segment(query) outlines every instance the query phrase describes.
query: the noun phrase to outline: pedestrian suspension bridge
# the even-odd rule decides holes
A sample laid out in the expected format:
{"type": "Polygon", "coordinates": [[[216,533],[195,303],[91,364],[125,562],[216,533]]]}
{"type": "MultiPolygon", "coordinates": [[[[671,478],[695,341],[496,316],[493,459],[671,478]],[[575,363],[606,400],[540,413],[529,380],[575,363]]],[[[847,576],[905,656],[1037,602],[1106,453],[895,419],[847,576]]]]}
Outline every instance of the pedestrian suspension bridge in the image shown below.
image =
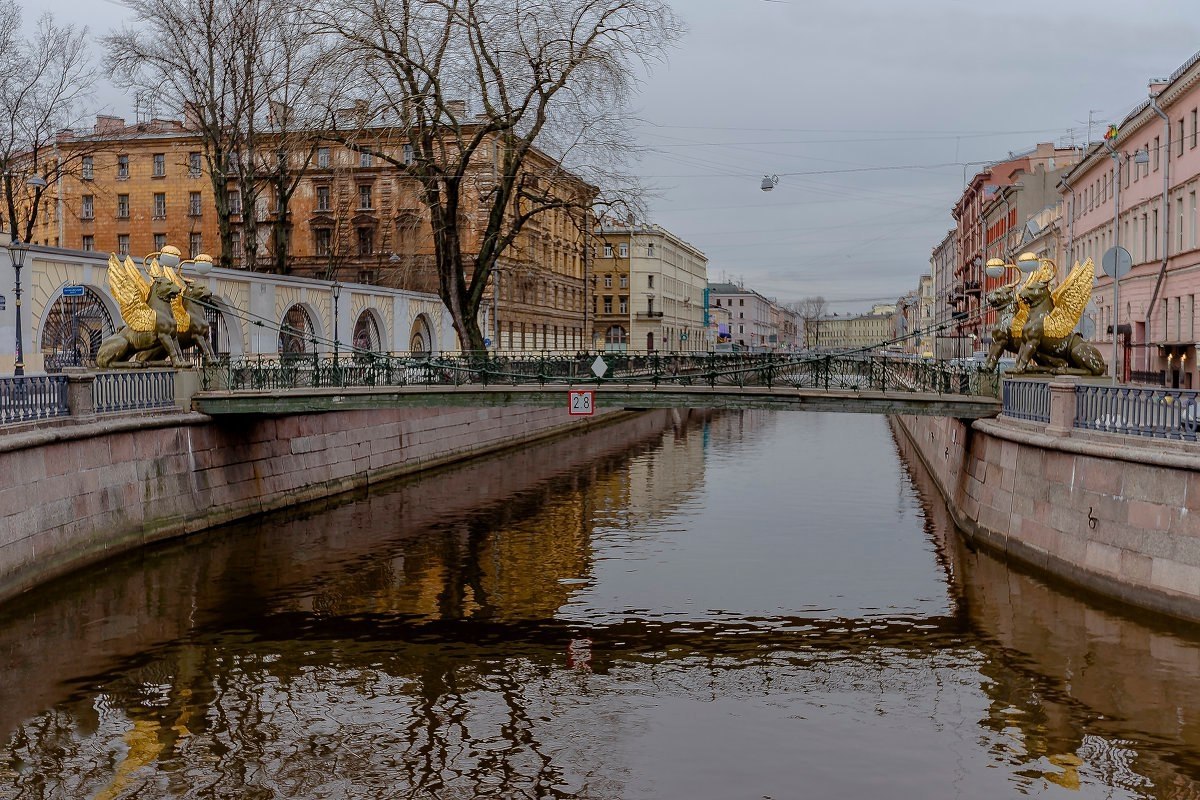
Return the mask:
{"type": "Polygon", "coordinates": [[[460,354],[454,355],[355,353],[343,357],[307,355],[277,359],[221,360],[203,367],[202,391],[193,397],[194,408],[209,415],[273,415],[403,407],[566,406],[572,392],[590,392],[595,407],[637,409],[678,407],[740,409],[777,409],[947,416],[966,419],[996,416],[1000,410],[998,374],[967,365],[863,354],[613,353],[460,354]]]}

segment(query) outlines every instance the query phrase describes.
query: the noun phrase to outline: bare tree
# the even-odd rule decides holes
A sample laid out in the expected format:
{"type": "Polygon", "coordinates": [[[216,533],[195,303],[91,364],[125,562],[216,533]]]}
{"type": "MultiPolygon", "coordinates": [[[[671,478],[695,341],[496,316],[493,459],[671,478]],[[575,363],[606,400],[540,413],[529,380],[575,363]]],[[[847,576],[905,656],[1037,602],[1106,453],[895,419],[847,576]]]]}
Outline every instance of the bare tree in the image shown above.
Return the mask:
{"type": "Polygon", "coordinates": [[[343,95],[361,101],[364,113],[353,131],[334,118],[335,133],[344,144],[382,158],[415,179],[431,225],[439,291],[464,349],[479,351],[485,347],[477,316],[494,267],[534,217],[561,209],[584,230],[592,224],[591,210],[600,182],[613,183],[628,147],[622,122],[637,69],[660,56],[682,28],[664,0],[316,0],[311,13],[318,30],[338,46],[333,56],[343,95]],[[396,133],[381,140],[404,142],[402,151],[363,144],[363,130],[388,125],[396,133]]]}
{"type": "Polygon", "coordinates": [[[804,339],[805,347],[811,348],[819,345],[819,329],[821,320],[828,314],[828,304],[823,296],[810,296],[788,305],[801,317],[804,330],[804,339]]]}
{"type": "Polygon", "coordinates": [[[299,159],[292,154],[294,131],[310,122],[295,109],[312,76],[307,70],[320,60],[307,57],[306,29],[293,5],[283,0],[126,0],[125,5],[134,12],[134,23],[105,37],[107,73],[123,85],[150,90],[182,114],[200,137],[214,195],[221,242],[221,265],[232,266],[234,219],[240,212],[230,204],[230,186],[235,187],[240,203],[243,267],[255,269],[262,249],[258,224],[268,211],[260,206],[260,196],[271,189],[277,218],[272,224],[273,268],[286,272],[288,218],[286,204],[311,156],[311,148],[306,144],[299,159]],[[181,45],[180,33],[186,33],[188,41],[181,45]]]}
{"type": "Polygon", "coordinates": [[[0,0],[0,138],[0,170],[4,200],[4,227],[12,238],[30,242],[44,197],[67,175],[79,169],[90,150],[86,147],[72,148],[70,154],[58,152],[54,145],[59,132],[71,126],[79,110],[78,103],[90,94],[92,79],[85,38],[87,29],[57,23],[51,14],[41,16],[32,40],[25,40],[20,33],[22,9],[14,0],[0,0]]]}

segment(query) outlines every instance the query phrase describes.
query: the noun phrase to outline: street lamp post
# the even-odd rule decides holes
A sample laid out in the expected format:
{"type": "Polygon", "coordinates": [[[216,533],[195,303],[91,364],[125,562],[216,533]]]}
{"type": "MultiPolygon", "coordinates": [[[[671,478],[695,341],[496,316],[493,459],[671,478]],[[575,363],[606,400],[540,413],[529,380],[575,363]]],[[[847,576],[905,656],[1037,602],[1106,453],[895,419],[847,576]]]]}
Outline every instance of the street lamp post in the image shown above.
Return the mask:
{"type": "Polygon", "coordinates": [[[24,376],[22,325],[21,310],[22,306],[20,273],[25,261],[29,248],[28,244],[15,239],[9,244],[9,251],[15,274],[14,298],[15,314],[15,358],[13,376],[24,376]]]}
{"type": "Polygon", "coordinates": [[[335,280],[331,287],[331,292],[333,304],[333,344],[334,348],[333,353],[333,364],[336,371],[339,364],[339,316],[338,307],[341,289],[340,281],[335,280]]]}

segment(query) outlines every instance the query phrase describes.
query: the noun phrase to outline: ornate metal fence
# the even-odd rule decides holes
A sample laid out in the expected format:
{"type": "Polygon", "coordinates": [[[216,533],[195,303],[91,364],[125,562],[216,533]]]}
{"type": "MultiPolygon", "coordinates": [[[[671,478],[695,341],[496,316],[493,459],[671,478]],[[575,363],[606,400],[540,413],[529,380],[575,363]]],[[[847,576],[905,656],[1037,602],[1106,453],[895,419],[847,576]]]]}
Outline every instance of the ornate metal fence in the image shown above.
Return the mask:
{"type": "Polygon", "coordinates": [[[354,353],[337,359],[314,355],[277,359],[224,360],[204,368],[204,389],[255,390],[364,386],[441,385],[620,384],[731,387],[761,386],[863,391],[892,391],[999,396],[999,376],[970,366],[950,366],[942,363],[881,357],[703,353],[668,354],[606,353],[542,353],[528,354],[490,354],[434,355],[411,353],[354,353]]]}
{"type": "Polygon", "coordinates": [[[1006,379],[1003,384],[1002,411],[1003,415],[1012,418],[1045,423],[1050,421],[1050,400],[1051,396],[1048,381],[1006,379]]]}
{"type": "Polygon", "coordinates": [[[130,370],[128,371],[98,373],[93,384],[93,410],[98,413],[120,411],[175,408],[175,391],[174,370],[130,370]]]}
{"type": "Polygon", "coordinates": [[[1076,386],[1076,411],[1074,427],[1144,437],[1196,441],[1200,422],[1200,391],[1124,386],[1087,386],[1076,386]]]}
{"type": "Polygon", "coordinates": [[[0,378],[0,424],[41,420],[69,415],[68,398],[68,378],[61,375],[0,378]]]}

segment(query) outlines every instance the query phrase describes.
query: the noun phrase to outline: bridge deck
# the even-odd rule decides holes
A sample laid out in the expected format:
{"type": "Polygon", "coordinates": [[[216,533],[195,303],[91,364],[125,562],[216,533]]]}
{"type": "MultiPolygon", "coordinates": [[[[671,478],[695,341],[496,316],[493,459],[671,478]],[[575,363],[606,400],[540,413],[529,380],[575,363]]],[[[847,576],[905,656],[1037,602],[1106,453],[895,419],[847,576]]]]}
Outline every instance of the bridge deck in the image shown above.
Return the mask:
{"type": "Polygon", "coordinates": [[[567,407],[568,390],[594,390],[597,408],[658,408],[789,409],[793,410],[943,416],[968,419],[995,417],[1001,408],[1000,400],[981,396],[859,389],[817,389],[780,386],[655,386],[606,382],[602,384],[548,385],[515,385],[401,386],[309,388],[265,390],[210,391],[193,395],[194,408],[209,415],[277,415],[405,407],[555,406],[567,407]]]}

